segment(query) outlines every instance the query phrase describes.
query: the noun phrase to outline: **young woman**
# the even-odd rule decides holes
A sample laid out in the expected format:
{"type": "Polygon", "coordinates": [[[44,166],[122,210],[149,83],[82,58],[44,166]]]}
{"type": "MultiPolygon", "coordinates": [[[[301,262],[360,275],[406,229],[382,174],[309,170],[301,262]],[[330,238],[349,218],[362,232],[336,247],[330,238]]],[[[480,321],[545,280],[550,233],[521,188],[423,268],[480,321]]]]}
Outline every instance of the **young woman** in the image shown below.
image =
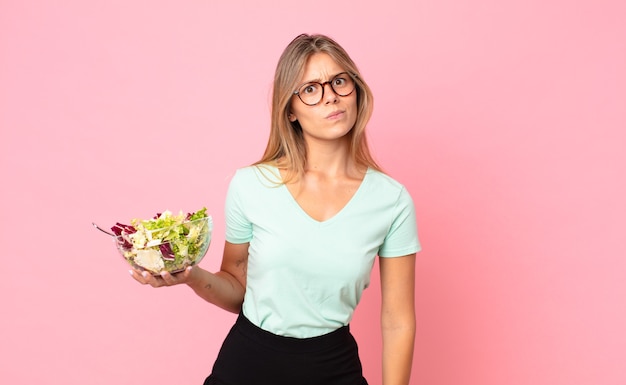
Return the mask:
{"type": "Polygon", "coordinates": [[[278,63],[274,80],[270,138],[263,157],[255,164],[238,170],[231,182],[226,200],[226,239],[220,272],[212,273],[195,266],[175,275],[165,273],[158,277],[131,271],[135,280],[154,287],[187,284],[204,300],[240,315],[226,338],[206,384],[243,385],[271,384],[362,385],[368,383],[363,377],[356,343],[349,330],[349,323],[363,291],[368,285],[374,259],[378,254],[382,289],[383,385],[409,385],[415,332],[414,291],[415,253],[420,250],[412,199],[403,186],[382,172],[370,154],[366,141],[365,128],[372,111],[372,94],[351,58],[334,40],[322,35],[300,35],[287,46],[278,63]]]}

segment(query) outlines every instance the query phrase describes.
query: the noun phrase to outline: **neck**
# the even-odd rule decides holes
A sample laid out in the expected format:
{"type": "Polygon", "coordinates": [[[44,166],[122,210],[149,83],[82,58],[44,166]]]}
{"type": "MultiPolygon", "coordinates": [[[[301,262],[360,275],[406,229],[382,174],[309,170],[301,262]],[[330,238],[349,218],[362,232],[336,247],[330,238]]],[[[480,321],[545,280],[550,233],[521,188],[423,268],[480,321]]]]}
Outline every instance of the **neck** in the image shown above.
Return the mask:
{"type": "Polygon", "coordinates": [[[356,165],[349,152],[349,138],[345,137],[341,140],[331,141],[321,141],[311,140],[307,141],[307,156],[305,172],[321,173],[330,176],[340,176],[353,175],[355,172],[358,173],[356,165]]]}

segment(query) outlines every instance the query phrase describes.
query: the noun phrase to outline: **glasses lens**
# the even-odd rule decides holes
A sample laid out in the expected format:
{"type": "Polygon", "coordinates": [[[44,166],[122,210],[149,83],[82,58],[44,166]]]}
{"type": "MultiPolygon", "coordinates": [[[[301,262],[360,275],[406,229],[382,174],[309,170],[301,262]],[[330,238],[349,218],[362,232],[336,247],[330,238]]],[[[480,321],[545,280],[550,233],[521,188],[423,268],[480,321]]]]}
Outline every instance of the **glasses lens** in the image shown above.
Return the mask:
{"type": "Polygon", "coordinates": [[[308,105],[314,105],[320,102],[323,96],[325,84],[329,84],[336,95],[343,96],[348,96],[355,90],[355,84],[353,78],[347,73],[341,73],[336,76],[330,81],[323,84],[316,82],[307,83],[300,87],[297,93],[302,102],[308,105]]]}
{"type": "Polygon", "coordinates": [[[346,96],[350,94],[354,89],[355,85],[353,80],[351,76],[350,77],[347,73],[343,73],[336,76],[330,83],[333,90],[337,95],[342,96],[346,96]]]}
{"type": "Polygon", "coordinates": [[[298,90],[298,95],[304,104],[311,105],[315,105],[321,100],[323,91],[323,87],[318,83],[308,83],[304,85],[298,90]]]}

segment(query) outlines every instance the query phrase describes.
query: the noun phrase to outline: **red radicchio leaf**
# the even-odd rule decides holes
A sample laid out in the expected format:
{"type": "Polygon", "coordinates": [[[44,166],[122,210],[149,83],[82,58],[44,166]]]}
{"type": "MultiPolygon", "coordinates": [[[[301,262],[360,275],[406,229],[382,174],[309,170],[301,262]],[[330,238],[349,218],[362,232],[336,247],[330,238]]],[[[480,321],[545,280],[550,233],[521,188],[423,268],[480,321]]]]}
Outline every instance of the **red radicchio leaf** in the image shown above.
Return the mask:
{"type": "Polygon", "coordinates": [[[116,236],[117,242],[121,243],[121,247],[126,250],[130,250],[134,246],[122,235],[127,234],[132,234],[136,232],[136,230],[133,226],[121,224],[122,223],[116,223],[111,229],[116,236]]]}
{"type": "Polygon", "coordinates": [[[171,261],[175,260],[175,255],[171,248],[169,241],[168,243],[164,243],[160,245],[159,246],[162,255],[164,260],[168,260],[171,261]]]}
{"type": "Polygon", "coordinates": [[[119,223],[116,223],[111,229],[115,235],[120,236],[124,233],[128,234],[132,234],[136,232],[136,229],[132,226],[119,223]]]}

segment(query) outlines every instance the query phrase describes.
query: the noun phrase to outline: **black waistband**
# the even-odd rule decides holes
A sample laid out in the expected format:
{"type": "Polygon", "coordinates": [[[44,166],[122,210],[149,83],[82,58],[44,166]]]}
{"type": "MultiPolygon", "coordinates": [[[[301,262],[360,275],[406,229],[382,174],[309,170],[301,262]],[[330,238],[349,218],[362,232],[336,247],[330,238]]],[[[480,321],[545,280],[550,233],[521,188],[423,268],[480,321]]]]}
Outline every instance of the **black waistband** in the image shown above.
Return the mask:
{"type": "Polygon", "coordinates": [[[240,313],[235,324],[234,330],[238,331],[257,342],[272,348],[282,350],[291,350],[299,352],[309,352],[327,349],[331,349],[354,341],[350,331],[349,325],[341,327],[329,333],[319,336],[304,338],[289,337],[278,335],[263,329],[255,325],[241,313],[240,313]]]}

